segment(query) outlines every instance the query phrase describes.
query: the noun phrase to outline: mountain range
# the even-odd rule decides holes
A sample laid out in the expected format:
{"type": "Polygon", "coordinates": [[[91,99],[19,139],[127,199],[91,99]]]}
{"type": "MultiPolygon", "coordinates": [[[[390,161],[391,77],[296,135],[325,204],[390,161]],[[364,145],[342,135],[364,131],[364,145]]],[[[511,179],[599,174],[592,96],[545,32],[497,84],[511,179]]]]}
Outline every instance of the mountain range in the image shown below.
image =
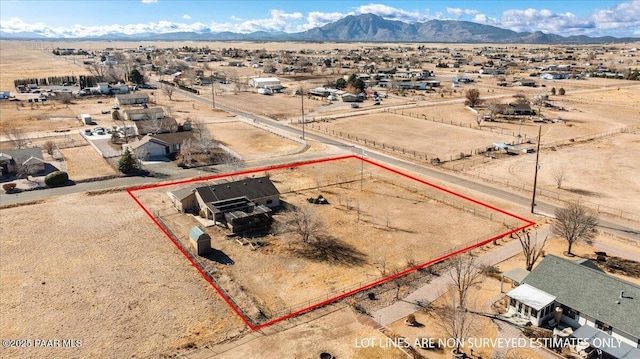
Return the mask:
{"type": "MultiPolygon", "coordinates": [[[[74,40],[169,41],[300,41],[323,42],[413,42],[436,43],[516,43],[539,44],[584,44],[640,41],[640,38],[619,38],[608,36],[601,37],[575,36],[566,37],[555,34],[547,34],[540,32],[517,32],[493,26],[464,21],[448,20],[430,20],[426,22],[408,23],[386,19],[372,14],[351,15],[329,24],[302,32],[294,33],[261,31],[249,33],[217,32],[197,32],[142,33],[131,35],[120,33],[112,33],[95,37],[73,38],[74,40]]],[[[0,33],[1,39],[44,39],[53,40],[52,34],[31,32],[9,33],[0,33]]]]}

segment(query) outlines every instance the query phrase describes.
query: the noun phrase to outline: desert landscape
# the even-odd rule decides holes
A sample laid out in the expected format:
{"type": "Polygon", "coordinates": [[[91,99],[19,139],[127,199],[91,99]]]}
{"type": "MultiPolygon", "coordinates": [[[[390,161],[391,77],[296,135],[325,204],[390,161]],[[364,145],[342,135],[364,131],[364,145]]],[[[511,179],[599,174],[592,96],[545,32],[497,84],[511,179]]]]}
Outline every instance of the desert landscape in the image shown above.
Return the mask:
{"type": "MultiPolygon", "coordinates": [[[[199,42],[101,41],[0,41],[0,90],[11,91],[12,98],[0,100],[0,152],[42,147],[42,160],[52,168],[67,172],[74,184],[67,193],[51,197],[43,175],[5,178],[3,184],[16,183],[22,194],[0,193],[0,332],[3,338],[56,338],[81,340],[82,346],[64,351],[41,348],[29,352],[5,348],[0,356],[19,357],[246,357],[317,357],[322,352],[353,358],[452,357],[449,352],[354,346],[358,338],[416,338],[439,336],[435,320],[422,310],[412,312],[423,327],[408,327],[404,318],[384,327],[372,313],[397,302],[449,272],[414,271],[403,281],[390,281],[372,290],[375,301],[364,292],[253,332],[148,216],[155,213],[188,249],[190,229],[203,222],[174,208],[166,192],[192,187],[184,182],[213,173],[223,179],[233,172],[280,165],[281,169],[250,174],[269,175],[285,202],[294,207],[309,205],[307,199],[322,195],[330,205],[314,205],[336,245],[322,254],[275,230],[261,237],[236,239],[220,226],[207,227],[212,246],[233,260],[233,266],[205,260],[203,270],[211,273],[253,325],[263,324],[458,249],[529,224],[374,165],[379,155],[395,159],[389,168],[535,222],[548,229],[552,220],[503,197],[406,168],[407,163],[490,186],[514,195],[530,198],[536,162],[535,146],[540,145],[537,185],[539,200],[560,207],[576,200],[601,218],[638,230],[640,206],[640,168],[636,159],[640,144],[640,84],[621,78],[584,77],[553,80],[540,79],[539,64],[514,63],[501,75],[480,73],[476,63],[486,63],[496,52],[522,59],[548,54],[546,62],[579,63],[564,57],[574,47],[537,45],[429,44],[426,50],[413,43],[199,42]],[[110,178],[127,179],[118,168],[124,142],[112,140],[119,126],[136,123],[113,116],[147,107],[160,109],[178,125],[193,124],[194,143],[204,136],[238,156],[236,161],[184,168],[180,151],[166,158],[138,158],[152,188],[127,192],[135,185],[110,188],[110,178]],[[82,49],[94,54],[116,54],[139,64],[148,88],[131,89],[132,93],[149,96],[146,106],[117,104],[113,95],[73,93],[67,102],[56,88],[17,92],[15,80],[63,76],[92,76],[92,60],[87,54],[53,55],[53,49],[82,49]],[[421,89],[415,80],[371,81],[359,106],[310,94],[310,89],[335,87],[336,81],[358,74],[375,74],[354,57],[390,55],[376,67],[423,74],[440,85],[421,89]],[[251,77],[279,77],[283,90],[266,97],[249,84],[251,77]],[[531,114],[491,113],[496,104],[508,104],[524,100],[531,114]],[[185,48],[208,49],[222,58],[215,61],[185,61],[186,56],[205,56],[185,48]],[[298,161],[332,158],[337,155],[365,156],[305,166],[297,166],[298,161]],[[143,70],[139,48],[154,48],[148,64],[143,70]],[[482,101],[474,106],[466,104],[470,90],[477,90],[482,101]],[[223,56],[230,45],[244,52],[241,58],[223,56]],[[523,79],[535,80],[535,87],[514,85],[523,79]],[[474,79],[454,88],[452,78],[474,79]],[[95,183],[99,190],[81,190],[80,184],[95,183]],[[326,58],[336,59],[331,67],[315,64],[326,58]],[[289,62],[272,63],[275,56],[286,57],[289,62]],[[94,123],[81,122],[82,114],[89,114],[94,123]],[[259,54],[273,54],[269,60],[257,61],[259,54]],[[496,144],[513,145],[511,152],[498,148],[496,144]],[[53,143],[51,154],[43,149],[53,143]],[[23,195],[38,199],[21,201],[23,195]],[[98,134],[97,128],[113,132],[98,134]]],[[[638,259],[637,232],[605,234],[607,228],[599,228],[593,244],[578,243],[574,248],[576,257],[596,259],[595,252],[603,251],[638,259]]],[[[633,44],[579,46],[584,60],[591,54],[604,66],[630,62],[633,44]]],[[[498,279],[488,276],[476,289],[477,311],[488,311],[501,299],[498,279]]],[[[507,235],[473,252],[480,257],[516,241],[507,235]]],[[[567,241],[552,234],[544,252],[562,257],[567,241]]],[[[490,319],[483,316],[477,337],[494,338],[501,335],[490,319]]],[[[501,272],[523,266],[523,256],[518,250],[510,258],[494,266],[501,272]]],[[[522,358],[545,358],[537,350],[517,349],[522,358]]],[[[613,274],[637,285],[639,279],[622,270],[613,274]]],[[[490,347],[473,353],[484,358],[495,354],[490,347]]],[[[284,211],[273,214],[274,228],[284,220],[284,211]]],[[[444,296],[431,304],[445,305],[444,296]]]]}

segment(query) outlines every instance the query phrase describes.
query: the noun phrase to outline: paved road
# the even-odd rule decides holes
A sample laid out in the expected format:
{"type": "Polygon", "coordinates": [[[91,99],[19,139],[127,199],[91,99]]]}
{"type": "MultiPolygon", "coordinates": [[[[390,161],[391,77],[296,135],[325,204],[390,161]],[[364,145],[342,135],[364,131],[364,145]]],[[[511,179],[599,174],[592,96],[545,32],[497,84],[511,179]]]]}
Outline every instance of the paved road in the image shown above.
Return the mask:
{"type": "MultiPolygon", "coordinates": [[[[378,152],[365,149],[367,158],[372,160],[433,178],[448,183],[457,185],[529,208],[531,207],[531,198],[486,184],[474,181],[429,167],[419,165],[378,152]]],[[[600,229],[640,241],[640,224],[620,223],[604,218],[600,218],[600,229]]],[[[217,108],[267,124],[280,130],[289,132],[302,137],[304,130],[289,126],[285,123],[262,117],[216,103],[217,108]]],[[[303,137],[330,145],[346,148],[356,145],[345,140],[339,140],[306,131],[303,137]]],[[[547,216],[552,216],[556,209],[562,206],[536,199],[535,213],[547,216]]],[[[185,91],[175,90],[185,96],[204,103],[211,104],[211,100],[203,98],[197,95],[185,91]]]]}
{"type": "MultiPolygon", "coordinates": [[[[344,148],[350,148],[357,152],[363,151],[368,159],[394,167],[409,171],[433,178],[443,182],[456,185],[528,208],[531,206],[531,199],[516,193],[462,177],[433,168],[416,164],[375,151],[358,147],[354,144],[347,141],[332,138],[313,133],[289,126],[285,123],[262,117],[223,105],[215,104],[217,108],[242,116],[292,134],[329,145],[344,148]]],[[[16,195],[0,194],[0,204],[31,200],[49,196],[117,186],[134,186],[144,183],[155,182],[159,179],[130,177],[106,181],[89,183],[75,186],[41,191],[24,192],[16,195]]],[[[600,228],[615,234],[635,239],[640,241],[640,223],[620,223],[604,218],[600,218],[600,228]]],[[[561,206],[537,199],[535,213],[550,216],[561,206]]],[[[211,104],[211,100],[192,93],[180,90],[176,88],[175,93],[206,104],[211,104]]],[[[172,174],[171,179],[195,177],[199,175],[193,172],[185,171],[178,174],[172,174]]],[[[265,161],[252,165],[265,165],[269,163],[283,163],[287,162],[282,158],[269,161],[265,161]]],[[[300,155],[296,155],[296,160],[301,159],[300,155]]],[[[301,157],[310,158],[308,154],[301,157]]]]}

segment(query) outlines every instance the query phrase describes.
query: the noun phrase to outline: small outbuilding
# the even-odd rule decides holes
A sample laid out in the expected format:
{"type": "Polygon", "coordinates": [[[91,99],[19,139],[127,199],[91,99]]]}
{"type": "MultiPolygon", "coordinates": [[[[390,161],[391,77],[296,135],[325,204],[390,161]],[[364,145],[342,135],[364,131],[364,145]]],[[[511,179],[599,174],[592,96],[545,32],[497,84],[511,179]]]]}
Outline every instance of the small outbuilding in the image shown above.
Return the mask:
{"type": "Polygon", "coordinates": [[[205,230],[199,226],[194,226],[190,231],[189,235],[191,244],[196,252],[199,256],[203,255],[211,251],[211,238],[205,230]]]}

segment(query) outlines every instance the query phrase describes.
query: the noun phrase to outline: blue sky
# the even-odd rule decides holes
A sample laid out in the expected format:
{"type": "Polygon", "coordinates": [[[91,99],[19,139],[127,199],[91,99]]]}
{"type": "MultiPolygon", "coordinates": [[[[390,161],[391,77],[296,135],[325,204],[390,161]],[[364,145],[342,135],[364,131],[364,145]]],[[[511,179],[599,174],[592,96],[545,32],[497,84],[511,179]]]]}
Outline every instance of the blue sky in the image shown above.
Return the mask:
{"type": "Polygon", "coordinates": [[[203,31],[231,31],[235,32],[272,31],[297,32],[330,23],[348,15],[373,13],[388,19],[410,22],[423,22],[432,19],[449,19],[470,21],[520,31],[539,31],[564,35],[579,35],[600,36],[604,35],[640,37],[640,0],[614,1],[577,1],[573,0],[557,1],[351,1],[314,1],[296,0],[274,1],[221,1],[138,0],[95,1],[89,0],[58,1],[0,0],[0,32],[11,33],[24,31],[36,32],[53,37],[75,37],[101,35],[116,32],[131,34],[146,32],[203,31]]]}

